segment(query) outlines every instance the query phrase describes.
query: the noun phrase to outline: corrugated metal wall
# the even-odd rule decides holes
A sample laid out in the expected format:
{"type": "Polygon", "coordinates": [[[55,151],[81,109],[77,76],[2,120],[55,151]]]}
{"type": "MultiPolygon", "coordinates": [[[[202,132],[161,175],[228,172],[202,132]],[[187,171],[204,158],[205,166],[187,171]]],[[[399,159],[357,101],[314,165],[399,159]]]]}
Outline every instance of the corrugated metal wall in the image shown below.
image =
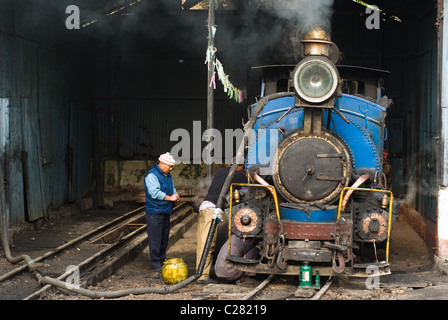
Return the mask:
{"type": "Polygon", "coordinates": [[[406,136],[409,141],[407,152],[407,173],[404,180],[408,185],[408,191],[407,195],[411,204],[430,220],[435,222],[437,217],[436,206],[436,199],[438,182],[437,178],[438,112],[438,41],[435,23],[437,16],[436,8],[422,6],[422,15],[412,23],[413,35],[409,40],[413,42],[413,49],[403,62],[402,87],[403,104],[408,115],[407,125],[411,125],[410,134],[406,136]]]}
{"type": "Polygon", "coordinates": [[[85,195],[91,188],[90,159],[90,106],[87,99],[88,87],[85,82],[88,78],[83,73],[85,62],[80,56],[58,48],[52,41],[47,41],[47,37],[51,39],[51,33],[44,32],[45,37],[29,38],[30,33],[18,27],[24,23],[21,19],[23,12],[15,8],[12,1],[1,2],[0,10],[4,19],[0,19],[0,98],[9,99],[9,143],[5,149],[6,159],[5,167],[6,177],[6,199],[10,222],[32,221],[47,215],[48,210],[85,195]],[[72,104],[77,104],[75,110],[72,104]]]}
{"type": "Polygon", "coordinates": [[[37,52],[38,56],[37,74],[38,92],[38,104],[39,130],[41,142],[41,160],[44,196],[47,205],[58,206],[68,200],[74,200],[87,193],[90,184],[89,164],[91,152],[90,142],[91,138],[89,106],[84,86],[88,75],[88,69],[83,68],[85,61],[79,57],[63,52],[43,48],[39,48],[37,52]]]}
{"type": "MultiPolygon", "coordinates": [[[[100,146],[103,156],[111,158],[120,157],[127,159],[156,159],[160,153],[168,152],[178,141],[170,141],[171,131],[182,127],[192,134],[193,121],[201,121],[201,134],[206,128],[206,115],[207,111],[206,90],[206,67],[202,59],[194,58],[184,58],[181,63],[175,58],[130,56],[112,56],[97,56],[95,67],[93,85],[94,99],[93,103],[98,113],[100,136],[100,146]]],[[[242,119],[247,115],[246,104],[239,104],[229,99],[217,90],[217,98],[215,102],[215,128],[224,134],[224,129],[242,128],[242,119]]]]}

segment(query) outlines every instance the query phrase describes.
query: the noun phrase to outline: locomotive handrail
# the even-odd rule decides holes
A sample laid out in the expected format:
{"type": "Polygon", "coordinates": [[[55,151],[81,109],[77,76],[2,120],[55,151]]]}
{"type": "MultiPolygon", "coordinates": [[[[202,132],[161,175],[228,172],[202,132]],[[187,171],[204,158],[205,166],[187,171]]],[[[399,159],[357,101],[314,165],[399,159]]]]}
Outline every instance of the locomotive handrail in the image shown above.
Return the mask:
{"type": "Polygon", "coordinates": [[[273,196],[275,205],[275,208],[278,220],[280,223],[280,216],[279,211],[278,200],[276,192],[275,187],[271,185],[254,184],[236,183],[232,183],[230,186],[230,196],[229,203],[230,201],[229,210],[229,222],[228,243],[228,251],[230,255],[231,232],[231,228],[232,204],[233,186],[240,186],[257,187],[261,187],[266,188],[270,190],[273,196]]]}
{"type": "Polygon", "coordinates": [[[387,236],[386,251],[386,262],[389,262],[389,254],[390,238],[391,228],[392,210],[393,198],[393,194],[392,192],[388,190],[384,190],[367,188],[362,188],[344,187],[341,192],[338,208],[338,213],[337,220],[338,222],[340,217],[341,211],[341,207],[342,203],[343,195],[346,190],[363,191],[379,192],[384,193],[388,193],[390,194],[389,205],[388,228],[387,236]]]}

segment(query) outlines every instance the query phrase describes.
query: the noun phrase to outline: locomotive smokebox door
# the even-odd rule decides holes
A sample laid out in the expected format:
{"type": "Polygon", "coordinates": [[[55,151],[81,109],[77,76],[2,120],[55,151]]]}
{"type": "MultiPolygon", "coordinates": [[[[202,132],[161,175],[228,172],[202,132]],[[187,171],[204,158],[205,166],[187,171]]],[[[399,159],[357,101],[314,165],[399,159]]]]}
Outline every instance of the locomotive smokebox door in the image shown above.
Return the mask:
{"type": "Polygon", "coordinates": [[[347,185],[351,175],[350,155],[345,145],[337,138],[326,131],[322,131],[318,134],[307,134],[302,131],[298,131],[284,139],[279,146],[278,159],[278,171],[273,175],[275,185],[280,193],[289,201],[302,203],[315,202],[323,204],[328,203],[335,199],[340,193],[343,187],[347,185]]]}

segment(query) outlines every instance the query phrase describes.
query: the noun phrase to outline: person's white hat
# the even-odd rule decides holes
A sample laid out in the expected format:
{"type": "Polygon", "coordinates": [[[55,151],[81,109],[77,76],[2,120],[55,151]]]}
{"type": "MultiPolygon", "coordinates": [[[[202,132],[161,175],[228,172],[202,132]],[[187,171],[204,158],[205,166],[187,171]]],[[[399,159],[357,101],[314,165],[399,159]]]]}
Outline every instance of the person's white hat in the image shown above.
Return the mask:
{"type": "Polygon", "coordinates": [[[172,155],[168,152],[167,153],[160,155],[158,159],[159,161],[169,165],[172,166],[174,166],[175,162],[175,160],[172,155]]]}

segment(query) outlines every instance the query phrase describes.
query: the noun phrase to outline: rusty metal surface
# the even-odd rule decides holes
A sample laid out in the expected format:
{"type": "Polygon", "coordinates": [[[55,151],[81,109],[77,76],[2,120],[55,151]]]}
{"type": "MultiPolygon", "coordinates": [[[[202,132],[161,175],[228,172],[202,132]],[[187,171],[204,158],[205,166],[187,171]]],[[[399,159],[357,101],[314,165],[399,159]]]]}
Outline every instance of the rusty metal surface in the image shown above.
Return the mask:
{"type": "Polygon", "coordinates": [[[320,240],[333,240],[334,238],[335,223],[302,223],[284,222],[284,228],[288,239],[299,240],[299,239],[320,240]]]}
{"type": "Polygon", "coordinates": [[[40,147],[41,143],[40,138],[39,122],[37,113],[37,109],[32,99],[22,99],[23,121],[23,139],[24,146],[23,150],[24,172],[24,188],[27,201],[26,205],[29,219],[31,221],[35,220],[45,215],[45,206],[43,188],[43,169],[41,163],[41,151],[40,147]]]}
{"type": "Polygon", "coordinates": [[[316,262],[330,262],[334,253],[330,250],[325,248],[319,249],[306,249],[302,248],[298,249],[290,248],[285,248],[283,251],[283,258],[289,260],[299,261],[316,262]]]}
{"type": "Polygon", "coordinates": [[[257,228],[259,216],[251,209],[249,208],[244,208],[239,210],[238,210],[234,217],[233,216],[233,221],[235,226],[240,232],[245,233],[251,233],[257,228]]]}

